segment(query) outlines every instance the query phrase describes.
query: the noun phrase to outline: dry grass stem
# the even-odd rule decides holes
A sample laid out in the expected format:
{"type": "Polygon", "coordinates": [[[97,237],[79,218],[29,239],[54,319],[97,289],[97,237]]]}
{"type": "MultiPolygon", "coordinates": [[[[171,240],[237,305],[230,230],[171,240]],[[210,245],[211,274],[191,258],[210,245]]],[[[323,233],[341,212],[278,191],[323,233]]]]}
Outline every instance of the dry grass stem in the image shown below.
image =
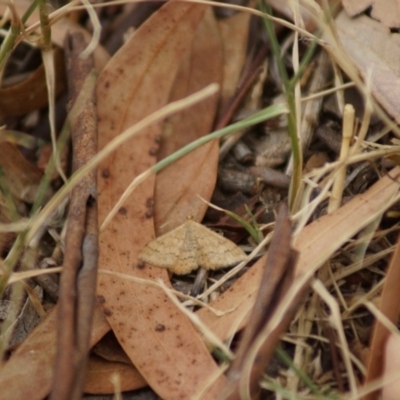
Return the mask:
{"type": "MultiPolygon", "coordinates": [[[[342,143],[340,153],[339,161],[344,163],[348,156],[350,145],[351,140],[353,136],[353,130],[355,113],[354,106],[347,104],[344,108],[343,120],[342,139],[342,143]]],[[[342,200],[344,185],[346,174],[346,166],[344,165],[338,169],[335,176],[335,180],[333,184],[332,191],[328,208],[328,212],[331,212],[339,208],[342,200]]]]}

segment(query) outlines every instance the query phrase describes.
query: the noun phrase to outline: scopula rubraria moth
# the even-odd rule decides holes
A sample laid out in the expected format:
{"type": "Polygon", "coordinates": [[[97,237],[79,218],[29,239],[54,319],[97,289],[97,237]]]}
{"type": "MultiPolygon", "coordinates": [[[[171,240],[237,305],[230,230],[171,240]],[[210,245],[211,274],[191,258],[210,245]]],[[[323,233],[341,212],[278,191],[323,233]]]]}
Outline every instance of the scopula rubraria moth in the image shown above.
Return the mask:
{"type": "Polygon", "coordinates": [[[148,243],[144,248],[139,255],[139,259],[143,261],[158,267],[168,268],[172,273],[180,275],[188,274],[199,267],[209,270],[215,270],[233,265],[242,261],[246,258],[246,254],[237,246],[234,243],[200,224],[190,219],[188,219],[185,223],[171,231],[148,243]]]}

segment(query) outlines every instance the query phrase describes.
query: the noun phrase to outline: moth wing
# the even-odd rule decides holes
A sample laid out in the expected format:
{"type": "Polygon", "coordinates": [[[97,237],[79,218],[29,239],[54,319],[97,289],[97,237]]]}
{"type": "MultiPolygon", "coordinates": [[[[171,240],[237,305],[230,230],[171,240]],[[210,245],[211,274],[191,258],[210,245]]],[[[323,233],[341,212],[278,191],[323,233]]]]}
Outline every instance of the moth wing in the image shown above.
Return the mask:
{"type": "Polygon", "coordinates": [[[203,225],[193,222],[194,226],[190,228],[193,230],[198,243],[196,247],[197,253],[196,257],[199,265],[208,270],[215,270],[237,264],[246,258],[246,254],[235,244],[229,240],[203,226],[203,225]]]}
{"type": "Polygon", "coordinates": [[[189,273],[199,267],[196,258],[196,250],[191,246],[196,245],[190,237],[187,232],[187,228],[186,223],[152,241],[147,244],[139,255],[139,259],[158,267],[168,268],[172,272],[180,275],[189,273]]]}
{"type": "Polygon", "coordinates": [[[139,259],[158,267],[169,268],[177,261],[179,244],[184,239],[184,231],[183,226],[181,226],[149,242],[142,250],[139,255],[139,259]]]}

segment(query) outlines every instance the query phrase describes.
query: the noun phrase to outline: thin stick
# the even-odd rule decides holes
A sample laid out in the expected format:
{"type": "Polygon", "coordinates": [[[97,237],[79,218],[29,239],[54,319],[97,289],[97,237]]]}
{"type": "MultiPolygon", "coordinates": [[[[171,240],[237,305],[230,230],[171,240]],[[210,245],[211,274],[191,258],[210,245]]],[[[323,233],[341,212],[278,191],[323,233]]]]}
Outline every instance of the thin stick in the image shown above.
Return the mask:
{"type": "MultiPolygon", "coordinates": [[[[98,172],[94,169],[89,172],[71,192],[71,200],[68,220],[65,249],[64,264],[60,285],[60,297],[58,313],[57,336],[57,347],[55,371],[52,390],[50,398],[59,400],[80,399],[82,394],[95,301],[95,292],[97,276],[98,242],[97,207],[97,185],[96,178],[98,172]]],[[[87,164],[97,151],[97,118],[94,89],[71,126],[73,149],[73,167],[75,171],[87,164]]],[[[69,77],[71,104],[76,102],[87,77],[92,71],[94,66],[93,57],[82,59],[80,55],[86,46],[82,33],[73,33],[67,39],[66,50],[69,55],[69,77]]]]}
{"type": "Polygon", "coordinates": [[[346,174],[346,166],[344,162],[347,158],[349,153],[350,143],[353,135],[353,131],[355,111],[353,106],[349,104],[346,104],[344,109],[343,122],[343,126],[342,135],[343,135],[339,161],[344,163],[339,168],[336,175],[328,208],[328,213],[333,211],[340,207],[341,202],[343,194],[344,185],[346,174]]]}

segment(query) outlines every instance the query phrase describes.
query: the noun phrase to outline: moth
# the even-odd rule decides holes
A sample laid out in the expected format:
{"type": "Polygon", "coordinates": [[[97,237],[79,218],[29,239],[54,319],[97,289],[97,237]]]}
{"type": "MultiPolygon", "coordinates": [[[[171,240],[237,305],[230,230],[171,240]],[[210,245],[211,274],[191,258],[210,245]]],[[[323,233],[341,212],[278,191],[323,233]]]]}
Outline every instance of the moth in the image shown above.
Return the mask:
{"type": "Polygon", "coordinates": [[[216,270],[237,264],[245,259],[246,255],[243,250],[232,242],[191,219],[188,219],[185,223],[171,231],[148,243],[143,249],[139,255],[140,260],[155,266],[169,269],[172,273],[180,275],[187,274],[200,267],[206,270],[216,270]]]}

